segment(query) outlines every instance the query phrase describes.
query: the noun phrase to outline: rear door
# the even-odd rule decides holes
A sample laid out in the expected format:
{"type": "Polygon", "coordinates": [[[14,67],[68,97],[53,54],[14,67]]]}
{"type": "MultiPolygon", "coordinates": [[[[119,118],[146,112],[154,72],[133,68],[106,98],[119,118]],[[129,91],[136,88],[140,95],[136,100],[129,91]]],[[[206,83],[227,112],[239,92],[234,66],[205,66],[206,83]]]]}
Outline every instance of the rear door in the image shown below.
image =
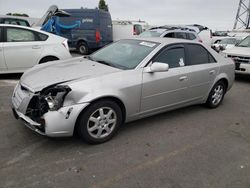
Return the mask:
{"type": "Polygon", "coordinates": [[[33,66],[37,64],[43,49],[42,42],[38,40],[38,33],[28,29],[26,29],[15,27],[6,27],[5,30],[5,34],[4,53],[5,59],[8,70],[24,70],[33,66]]]}
{"type": "Polygon", "coordinates": [[[219,65],[216,61],[214,57],[201,45],[197,44],[186,44],[185,47],[187,52],[187,59],[186,66],[188,66],[191,68],[192,72],[190,73],[189,80],[190,85],[189,86],[189,90],[187,94],[191,97],[198,100],[203,99],[207,94],[213,83],[219,71],[219,65]]]}
{"type": "Polygon", "coordinates": [[[100,13],[100,26],[101,40],[106,44],[107,44],[113,41],[113,33],[111,17],[108,13],[100,13]]]}
{"type": "Polygon", "coordinates": [[[6,70],[6,66],[3,52],[3,30],[1,26],[0,28],[0,72],[4,70],[6,70]]]}

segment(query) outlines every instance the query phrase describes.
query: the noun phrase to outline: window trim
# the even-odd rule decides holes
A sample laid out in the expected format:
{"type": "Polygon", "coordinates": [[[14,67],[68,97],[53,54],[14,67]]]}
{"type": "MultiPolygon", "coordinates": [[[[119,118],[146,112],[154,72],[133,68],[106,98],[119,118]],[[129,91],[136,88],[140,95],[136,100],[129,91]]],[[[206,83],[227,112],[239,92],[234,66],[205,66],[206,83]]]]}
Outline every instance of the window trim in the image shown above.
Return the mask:
{"type": "MultiPolygon", "coordinates": [[[[186,51],[187,53],[185,46],[185,44],[183,43],[176,43],[174,44],[168,44],[163,47],[149,60],[144,67],[144,68],[149,66],[153,64],[153,59],[155,59],[161,52],[165,50],[169,50],[175,48],[184,48],[184,54],[185,62],[186,62],[187,58],[187,54],[186,51]]],[[[182,68],[180,67],[175,67],[178,68],[182,68]]],[[[185,64],[185,66],[182,67],[185,67],[186,65],[186,63],[185,64]]]]}
{"type": "Polygon", "coordinates": [[[185,46],[187,54],[186,57],[187,57],[186,61],[187,59],[186,63],[187,62],[186,66],[193,66],[202,65],[214,63],[218,63],[216,59],[204,46],[196,43],[186,43],[185,46]],[[190,55],[188,47],[188,45],[194,45],[202,47],[207,53],[208,55],[207,57],[208,63],[194,64],[195,65],[190,64],[190,55]],[[211,62],[209,56],[209,55],[213,58],[215,62],[211,62]]]}

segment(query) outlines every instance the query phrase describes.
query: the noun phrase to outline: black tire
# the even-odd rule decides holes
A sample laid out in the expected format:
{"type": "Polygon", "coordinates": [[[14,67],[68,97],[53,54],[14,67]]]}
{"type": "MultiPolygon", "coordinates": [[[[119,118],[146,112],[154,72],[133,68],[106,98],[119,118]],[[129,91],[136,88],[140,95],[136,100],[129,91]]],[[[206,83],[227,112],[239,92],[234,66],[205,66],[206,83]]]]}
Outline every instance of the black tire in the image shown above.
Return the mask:
{"type": "Polygon", "coordinates": [[[100,144],[105,142],[111,139],[117,132],[122,123],[122,112],[120,107],[115,102],[111,101],[99,101],[97,102],[92,104],[82,113],[81,113],[77,122],[77,132],[80,137],[86,142],[90,144],[100,144]],[[111,114],[113,119],[111,119],[107,117],[105,119],[101,119],[100,109],[104,109],[102,114],[106,114],[104,115],[107,116],[109,111],[106,110],[111,110],[115,113],[111,114]],[[112,123],[108,125],[108,121],[107,119],[111,120],[116,119],[116,123],[112,123]],[[102,130],[101,134],[103,133],[102,137],[98,137],[98,130],[102,130]],[[95,122],[98,118],[98,123],[94,123],[94,121],[90,120],[91,118],[95,118],[95,122]],[[106,131],[105,126],[110,130],[110,132],[106,131]],[[91,129],[94,128],[91,133],[90,129],[91,129]]]}
{"type": "Polygon", "coordinates": [[[87,44],[86,43],[82,41],[83,42],[79,42],[77,48],[78,53],[82,55],[88,55],[89,53],[89,49],[87,44]]]}
{"type": "Polygon", "coordinates": [[[47,57],[45,57],[40,60],[39,64],[46,63],[47,62],[59,60],[57,57],[49,56],[47,57]]]}
{"type": "Polygon", "coordinates": [[[206,106],[210,108],[217,108],[222,102],[224,98],[224,96],[226,92],[226,86],[224,82],[222,81],[218,81],[213,87],[211,91],[210,92],[210,93],[206,102],[206,106]],[[219,89],[220,88],[222,89],[219,89]]]}

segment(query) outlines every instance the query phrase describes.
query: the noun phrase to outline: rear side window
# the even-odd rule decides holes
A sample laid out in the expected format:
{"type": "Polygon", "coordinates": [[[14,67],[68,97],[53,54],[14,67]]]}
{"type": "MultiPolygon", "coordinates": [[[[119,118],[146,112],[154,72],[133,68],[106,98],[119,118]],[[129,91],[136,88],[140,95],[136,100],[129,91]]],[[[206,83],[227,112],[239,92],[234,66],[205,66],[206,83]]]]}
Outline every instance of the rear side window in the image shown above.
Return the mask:
{"type": "Polygon", "coordinates": [[[163,37],[170,38],[175,38],[175,36],[173,32],[167,34],[163,37]]]}
{"type": "Polygon", "coordinates": [[[187,46],[189,59],[188,64],[189,65],[195,65],[211,63],[216,62],[216,60],[214,58],[205,48],[200,45],[196,44],[188,44],[187,46]]]}
{"type": "Polygon", "coordinates": [[[48,39],[48,35],[42,33],[36,32],[35,33],[37,41],[46,41],[48,39]]]}
{"type": "Polygon", "coordinates": [[[182,32],[177,32],[176,33],[175,32],[176,38],[185,39],[187,39],[186,33],[182,32]]]}
{"type": "Polygon", "coordinates": [[[180,47],[175,47],[177,48],[167,49],[163,50],[153,61],[155,62],[159,62],[168,64],[169,66],[169,68],[173,68],[180,67],[185,65],[185,53],[184,48],[180,47]]]}
{"type": "Polygon", "coordinates": [[[23,29],[17,28],[7,28],[7,33],[6,31],[7,37],[7,42],[24,42],[35,41],[36,39],[35,34],[31,31],[23,29]]]}
{"type": "Polygon", "coordinates": [[[196,39],[196,36],[195,35],[191,33],[187,33],[188,39],[192,40],[196,39]]]}

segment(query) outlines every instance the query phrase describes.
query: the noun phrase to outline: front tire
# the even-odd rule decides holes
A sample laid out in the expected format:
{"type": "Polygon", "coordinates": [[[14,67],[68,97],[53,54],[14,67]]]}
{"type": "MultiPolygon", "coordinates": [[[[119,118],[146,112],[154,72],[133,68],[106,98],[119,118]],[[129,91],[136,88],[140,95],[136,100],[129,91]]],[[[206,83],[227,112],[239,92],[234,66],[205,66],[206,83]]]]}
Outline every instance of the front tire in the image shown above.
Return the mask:
{"type": "Polygon", "coordinates": [[[77,129],[78,133],[83,140],[88,143],[93,144],[98,144],[103,143],[109,140],[115,135],[122,123],[122,112],[120,108],[115,102],[111,101],[101,101],[94,103],[88,107],[86,111],[85,111],[80,115],[79,120],[77,124],[77,129]]]}
{"type": "Polygon", "coordinates": [[[224,96],[226,92],[226,87],[223,81],[220,81],[216,83],[210,92],[209,96],[206,102],[206,105],[210,108],[216,108],[220,105],[224,98],[224,96]]]}

